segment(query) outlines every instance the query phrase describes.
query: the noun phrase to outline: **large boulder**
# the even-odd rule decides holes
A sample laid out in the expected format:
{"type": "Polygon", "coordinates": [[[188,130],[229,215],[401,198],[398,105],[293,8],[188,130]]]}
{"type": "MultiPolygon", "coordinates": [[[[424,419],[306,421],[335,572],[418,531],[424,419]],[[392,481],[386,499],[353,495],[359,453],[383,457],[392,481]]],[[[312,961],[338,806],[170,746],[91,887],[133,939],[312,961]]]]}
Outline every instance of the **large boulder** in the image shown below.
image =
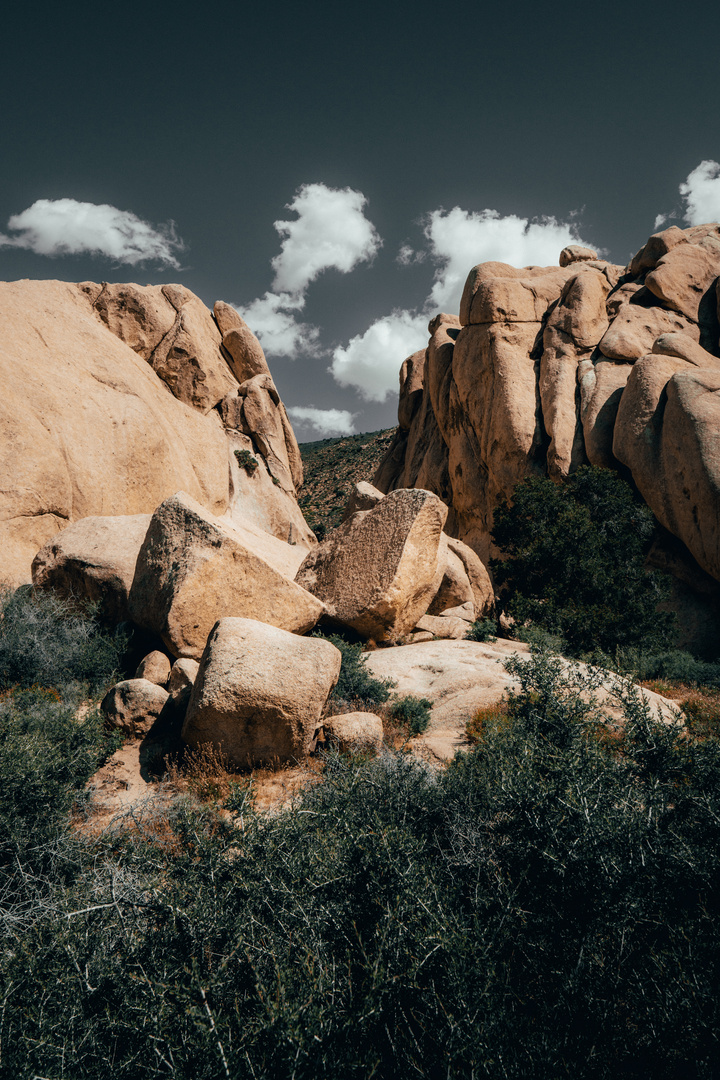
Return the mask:
{"type": "Polygon", "coordinates": [[[442,531],[448,510],[439,499],[428,491],[400,489],[390,494],[369,511],[357,513],[307,556],[295,578],[298,583],[323,601],[331,618],[364,636],[382,642],[395,640],[413,629],[418,618],[424,614],[442,579],[447,557],[442,531]]]}
{"type": "Polygon", "coordinates": [[[217,412],[206,415],[172,396],[147,362],[107,328],[95,312],[86,293],[76,285],[59,281],[25,281],[0,284],[0,374],[3,390],[0,407],[0,526],[3,554],[2,578],[15,584],[30,580],[30,565],[37,551],[55,534],[79,518],[101,515],[133,515],[149,513],[167,496],[181,487],[214,513],[224,513],[228,505],[227,444],[217,412]]]}
{"type": "Polygon", "coordinates": [[[160,634],[172,655],[198,658],[202,654],[210,629],[217,620],[226,616],[253,618],[293,632],[302,633],[312,628],[325,609],[322,602],[277,570],[248,544],[248,533],[242,535],[226,522],[209,513],[195,499],[183,492],[179,492],[163,502],[154,513],[139,555],[129,603],[132,618],[137,624],[160,634]]]}
{"type": "Polygon", "coordinates": [[[135,572],[137,558],[151,520],[150,514],[128,516],[86,517],[68,526],[46,543],[36,555],[31,567],[33,584],[38,588],[52,589],[58,595],[99,605],[100,614],[110,622],[118,623],[129,619],[128,598],[135,572]]]}
{"type": "Polygon", "coordinates": [[[284,762],[300,758],[310,751],[322,712],[339,675],[342,654],[329,642],[315,638],[304,638],[255,620],[242,618],[221,618],[213,628],[203,654],[182,730],[182,738],[193,747],[208,743],[218,748],[235,764],[241,767],[284,762]]]}

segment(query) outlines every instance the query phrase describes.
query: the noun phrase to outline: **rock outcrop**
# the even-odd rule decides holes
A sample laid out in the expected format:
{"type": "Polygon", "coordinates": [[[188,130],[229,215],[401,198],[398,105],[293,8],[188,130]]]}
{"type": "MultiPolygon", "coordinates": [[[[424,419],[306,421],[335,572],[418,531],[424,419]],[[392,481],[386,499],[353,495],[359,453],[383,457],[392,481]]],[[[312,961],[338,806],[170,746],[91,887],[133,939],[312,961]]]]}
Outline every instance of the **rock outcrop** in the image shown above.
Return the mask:
{"type": "Polygon", "coordinates": [[[558,266],[518,269],[499,263],[482,263],[469,273],[458,318],[443,314],[431,320],[429,347],[406,360],[400,373],[399,431],[373,482],[382,492],[419,485],[434,492],[450,506],[446,529],[487,561],[495,507],[510,496],[516,483],[531,473],[546,474],[560,481],[584,462],[627,471],[659,521],[688,548],[702,569],[720,579],[720,329],[717,316],[720,291],[720,225],[710,224],[682,230],[674,227],[652,236],[625,269],[597,258],[589,249],[566,248],[558,266]]]}
{"type": "Polygon", "coordinates": [[[273,567],[248,541],[249,534],[234,529],[231,523],[215,517],[184,492],[179,492],[162,502],[153,515],[138,558],[129,600],[130,616],[139,625],[160,635],[173,656],[197,658],[201,656],[213,623],[226,616],[253,618],[288,631],[302,633],[312,628],[325,609],[321,601],[273,567]]]}
{"type": "Polygon", "coordinates": [[[256,339],[229,305],[217,305],[223,327],[199,299],[181,285],[148,286],[44,281],[0,282],[0,374],[3,390],[0,406],[0,535],[3,551],[0,579],[14,585],[28,581],[32,559],[40,547],[69,524],[90,516],[128,516],[151,513],[160,502],[179,489],[187,491],[212,513],[247,520],[278,537],[310,548],[316,541],[303,519],[294,494],[302,476],[298,447],[256,339]],[[249,449],[258,465],[254,478],[238,467],[235,450],[249,449]]]}
{"type": "Polygon", "coordinates": [[[251,619],[225,618],[217,622],[209,636],[192,693],[182,733],[183,740],[193,747],[208,743],[220,749],[238,766],[283,762],[300,758],[310,751],[321,714],[340,672],[341,654],[330,642],[315,638],[304,638],[251,619]]]}

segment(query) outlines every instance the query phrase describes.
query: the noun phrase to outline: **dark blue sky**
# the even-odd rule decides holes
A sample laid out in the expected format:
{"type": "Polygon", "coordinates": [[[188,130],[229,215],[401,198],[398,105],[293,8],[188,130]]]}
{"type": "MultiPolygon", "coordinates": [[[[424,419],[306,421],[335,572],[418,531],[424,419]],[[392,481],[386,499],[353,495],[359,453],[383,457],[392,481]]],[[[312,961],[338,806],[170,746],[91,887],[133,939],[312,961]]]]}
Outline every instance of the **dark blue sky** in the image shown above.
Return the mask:
{"type": "Polygon", "coordinates": [[[156,225],[172,219],[185,245],[179,271],[158,265],[126,266],[102,256],[74,255],[53,258],[12,247],[0,247],[0,278],[39,277],[150,282],[180,280],[210,304],[218,297],[244,306],[271,288],[280,241],[272,222],[295,216],[284,208],[305,183],[355,189],[367,198],[365,213],[384,242],[377,256],[346,274],[328,269],[308,287],[302,319],[320,328],[320,355],[270,361],[285,403],[351,410],[359,431],[393,424],[395,401],[369,403],[328,374],[329,353],[396,308],[423,308],[434,278],[431,260],[402,268],[395,260],[402,243],[422,248],[422,216],[440,208],[570,221],[579,235],[622,263],[646,240],[657,214],[683,211],[677,187],[702,160],[720,160],[720,82],[717,59],[720,5],[707,3],[505,4],[391,4],[128,4],[16,5],[3,15],[0,226],[38,200],[67,198],[125,209],[156,225]]]}

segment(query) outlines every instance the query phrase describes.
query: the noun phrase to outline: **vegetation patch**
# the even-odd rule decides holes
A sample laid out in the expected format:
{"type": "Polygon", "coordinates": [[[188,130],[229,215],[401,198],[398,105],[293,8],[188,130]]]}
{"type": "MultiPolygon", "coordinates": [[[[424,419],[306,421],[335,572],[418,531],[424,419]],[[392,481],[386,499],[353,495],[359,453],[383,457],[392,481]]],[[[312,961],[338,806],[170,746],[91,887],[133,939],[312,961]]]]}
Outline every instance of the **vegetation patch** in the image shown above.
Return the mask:
{"type": "Polygon", "coordinates": [[[258,468],[258,462],[251,452],[246,449],[239,450],[237,448],[234,453],[240,467],[244,469],[248,475],[252,475],[258,468]]]}
{"type": "Polygon", "coordinates": [[[341,523],[343,512],[355,484],[361,481],[371,481],[391,442],[395,432],[395,428],[386,430],[300,444],[304,473],[304,483],[299,495],[299,505],[309,525],[320,539],[341,523]]]}

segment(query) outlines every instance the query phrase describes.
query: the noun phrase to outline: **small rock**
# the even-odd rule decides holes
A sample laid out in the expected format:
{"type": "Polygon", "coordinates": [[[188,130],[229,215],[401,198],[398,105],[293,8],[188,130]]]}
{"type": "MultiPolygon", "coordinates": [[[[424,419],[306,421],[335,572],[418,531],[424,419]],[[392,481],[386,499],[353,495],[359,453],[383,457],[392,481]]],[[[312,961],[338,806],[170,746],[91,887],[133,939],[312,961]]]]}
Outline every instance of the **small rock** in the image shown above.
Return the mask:
{"type": "Polygon", "coordinates": [[[468,625],[466,620],[454,617],[424,615],[416,624],[416,630],[431,633],[435,638],[457,640],[463,639],[467,633],[468,625]]]}
{"type": "Polygon", "coordinates": [[[381,719],[374,714],[365,712],[354,712],[334,716],[327,719],[324,724],[325,731],[331,742],[336,742],[341,751],[350,751],[377,750],[381,747],[383,740],[383,729],[381,719]]]}
{"type": "Polygon", "coordinates": [[[469,602],[460,606],[445,609],[439,613],[439,617],[450,617],[459,618],[469,623],[475,622],[474,605],[469,602]]]}
{"type": "Polygon", "coordinates": [[[174,663],[170,672],[167,688],[171,694],[175,694],[187,687],[193,688],[199,668],[198,661],[188,658],[181,658],[174,663]]]}
{"type": "Polygon", "coordinates": [[[170,673],[171,665],[169,658],[163,653],[158,650],[155,650],[143,658],[136,671],[134,679],[143,679],[162,687],[166,688],[170,673]]]}
{"type": "Polygon", "coordinates": [[[145,678],[135,678],[117,683],[106,695],[101,704],[101,708],[110,723],[124,732],[130,737],[137,738],[147,733],[159,716],[167,702],[169,696],[166,690],[145,678]]]}

